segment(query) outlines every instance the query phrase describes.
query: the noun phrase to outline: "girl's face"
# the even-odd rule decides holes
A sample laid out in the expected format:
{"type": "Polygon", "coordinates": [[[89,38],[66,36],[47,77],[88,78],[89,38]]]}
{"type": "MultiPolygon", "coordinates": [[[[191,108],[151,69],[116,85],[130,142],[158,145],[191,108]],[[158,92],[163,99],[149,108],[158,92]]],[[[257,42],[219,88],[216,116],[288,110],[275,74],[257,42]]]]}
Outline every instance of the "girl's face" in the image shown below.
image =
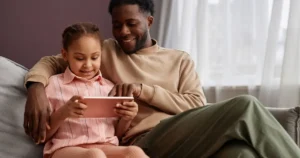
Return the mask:
{"type": "Polygon", "coordinates": [[[90,79],[97,75],[99,71],[101,62],[101,48],[99,39],[93,36],[89,35],[86,35],[79,38],[79,39],[72,42],[67,51],[64,49],[62,50],[62,54],[64,58],[69,64],[70,70],[76,75],[83,78],[90,79]]]}

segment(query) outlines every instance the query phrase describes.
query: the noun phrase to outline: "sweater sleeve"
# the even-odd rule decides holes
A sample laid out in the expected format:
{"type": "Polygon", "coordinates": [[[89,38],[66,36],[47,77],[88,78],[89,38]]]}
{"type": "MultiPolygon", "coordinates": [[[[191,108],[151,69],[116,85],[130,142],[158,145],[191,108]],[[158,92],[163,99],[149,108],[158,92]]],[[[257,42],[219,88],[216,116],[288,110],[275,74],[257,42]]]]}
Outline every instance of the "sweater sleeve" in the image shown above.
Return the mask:
{"type": "Polygon", "coordinates": [[[156,107],[165,112],[171,114],[177,114],[184,111],[194,108],[206,105],[206,99],[201,85],[200,80],[195,70],[194,62],[190,58],[188,54],[181,62],[178,88],[178,92],[172,92],[157,85],[150,85],[142,84],[142,90],[141,94],[139,98],[144,101],[151,105],[156,107]]]}
{"type": "Polygon", "coordinates": [[[25,86],[27,82],[41,82],[45,87],[48,83],[50,76],[60,73],[61,73],[65,70],[67,66],[67,62],[63,60],[62,56],[59,54],[55,56],[46,56],[40,59],[29,71],[26,75],[25,78],[25,86]]]}

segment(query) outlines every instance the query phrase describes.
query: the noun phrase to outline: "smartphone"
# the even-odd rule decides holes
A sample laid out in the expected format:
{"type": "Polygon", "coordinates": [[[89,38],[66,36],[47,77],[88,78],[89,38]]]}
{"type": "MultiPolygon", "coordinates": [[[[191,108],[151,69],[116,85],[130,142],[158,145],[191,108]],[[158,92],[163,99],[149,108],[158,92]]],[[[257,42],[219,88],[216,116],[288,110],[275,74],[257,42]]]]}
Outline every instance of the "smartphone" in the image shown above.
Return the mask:
{"type": "Polygon", "coordinates": [[[134,99],[133,97],[83,97],[83,98],[82,102],[86,104],[87,106],[87,108],[85,112],[84,113],[84,117],[88,118],[111,117],[118,117],[114,110],[117,103],[128,102],[135,100],[134,99]]]}

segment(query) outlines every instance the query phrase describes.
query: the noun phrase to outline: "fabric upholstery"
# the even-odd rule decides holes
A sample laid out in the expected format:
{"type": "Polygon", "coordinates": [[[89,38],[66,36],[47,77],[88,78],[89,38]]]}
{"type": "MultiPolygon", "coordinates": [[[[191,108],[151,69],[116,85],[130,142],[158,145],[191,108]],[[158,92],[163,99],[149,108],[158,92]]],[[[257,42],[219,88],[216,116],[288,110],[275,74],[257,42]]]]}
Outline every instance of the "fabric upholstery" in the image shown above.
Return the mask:
{"type": "Polygon", "coordinates": [[[42,158],[42,146],[35,145],[33,141],[25,134],[23,127],[23,122],[24,110],[26,99],[26,90],[23,85],[24,79],[27,69],[20,65],[12,61],[0,56],[0,143],[0,158],[7,158],[42,158]]]}

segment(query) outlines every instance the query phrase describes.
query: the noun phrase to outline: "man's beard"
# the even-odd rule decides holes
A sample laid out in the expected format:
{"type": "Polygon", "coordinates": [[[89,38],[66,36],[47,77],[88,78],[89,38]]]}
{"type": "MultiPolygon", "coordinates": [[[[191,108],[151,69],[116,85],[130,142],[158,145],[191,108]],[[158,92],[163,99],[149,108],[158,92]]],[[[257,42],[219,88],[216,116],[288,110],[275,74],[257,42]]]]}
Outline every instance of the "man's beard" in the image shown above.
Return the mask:
{"type": "Polygon", "coordinates": [[[143,49],[147,40],[148,36],[148,31],[146,30],[141,38],[136,40],[136,44],[134,49],[131,51],[125,51],[123,50],[126,54],[131,55],[129,54],[133,54],[135,53],[141,49],[143,49]]]}

